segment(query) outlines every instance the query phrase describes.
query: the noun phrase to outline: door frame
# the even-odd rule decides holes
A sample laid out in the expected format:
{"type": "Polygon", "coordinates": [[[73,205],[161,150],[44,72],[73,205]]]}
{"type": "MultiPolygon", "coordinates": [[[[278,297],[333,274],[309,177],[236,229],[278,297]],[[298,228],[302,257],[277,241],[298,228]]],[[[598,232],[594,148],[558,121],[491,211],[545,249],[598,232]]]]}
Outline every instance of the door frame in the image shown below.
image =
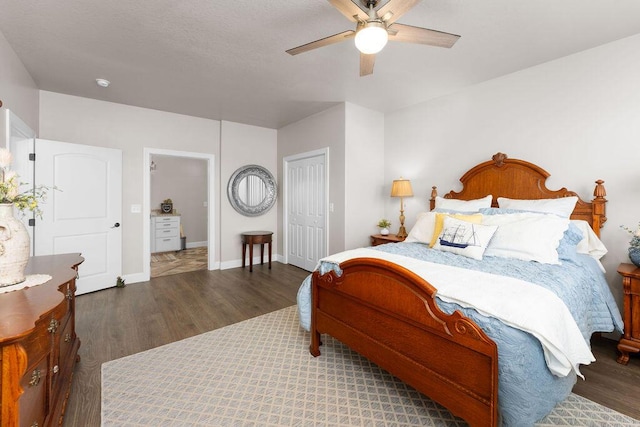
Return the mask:
{"type": "Polygon", "coordinates": [[[150,278],[151,247],[150,246],[150,216],[151,210],[150,206],[151,188],[151,155],[159,155],[199,159],[203,159],[207,161],[207,201],[208,217],[207,232],[208,240],[207,244],[208,250],[208,270],[213,270],[217,268],[214,263],[215,255],[215,221],[215,155],[206,153],[190,152],[144,147],[143,150],[143,201],[142,205],[143,225],[143,252],[142,256],[143,264],[143,280],[147,282],[150,278]]]}
{"type": "Polygon", "coordinates": [[[289,163],[309,158],[318,157],[324,157],[325,173],[325,180],[324,184],[325,192],[325,216],[324,214],[325,222],[324,226],[325,252],[324,257],[328,256],[329,230],[329,215],[330,211],[329,196],[329,147],[284,157],[283,160],[283,188],[282,193],[283,205],[283,255],[284,263],[288,265],[288,202],[288,179],[289,163]]]}
{"type": "MultiPolygon", "coordinates": [[[[34,163],[28,160],[28,153],[35,153],[35,140],[38,134],[18,116],[11,110],[7,108],[5,114],[5,122],[6,130],[5,141],[6,149],[9,149],[13,155],[13,170],[18,173],[22,180],[27,180],[34,189],[35,187],[35,170],[34,163]],[[13,137],[20,137],[30,141],[26,151],[19,153],[18,148],[12,142],[13,137]]],[[[29,219],[35,218],[34,214],[26,214],[24,215],[19,215],[19,219],[23,223],[29,234],[30,240],[30,256],[33,256],[35,248],[35,242],[34,237],[36,232],[35,227],[29,225],[29,219]]]]}

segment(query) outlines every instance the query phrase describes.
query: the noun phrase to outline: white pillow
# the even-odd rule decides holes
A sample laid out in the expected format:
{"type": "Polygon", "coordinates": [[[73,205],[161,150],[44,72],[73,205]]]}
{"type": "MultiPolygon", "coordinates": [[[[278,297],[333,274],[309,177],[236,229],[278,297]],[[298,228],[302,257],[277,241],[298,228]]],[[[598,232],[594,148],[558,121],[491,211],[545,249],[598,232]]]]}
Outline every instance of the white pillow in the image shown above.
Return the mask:
{"type": "Polygon", "coordinates": [[[418,215],[416,223],[411,229],[407,237],[404,241],[407,242],[416,242],[428,244],[432,241],[435,226],[436,216],[436,212],[423,212],[418,215]]]}
{"type": "Polygon", "coordinates": [[[484,255],[518,259],[528,261],[535,261],[548,264],[560,264],[557,249],[562,238],[569,225],[569,220],[553,215],[530,213],[517,213],[513,214],[488,215],[483,217],[483,224],[497,226],[498,228],[487,248],[484,255]]]}
{"type": "Polygon", "coordinates": [[[521,199],[512,199],[501,197],[497,199],[500,208],[509,209],[513,209],[531,211],[556,214],[565,218],[569,218],[574,209],[578,199],[577,195],[568,197],[563,197],[552,199],[535,199],[531,200],[521,199]]]}
{"type": "Polygon", "coordinates": [[[442,230],[433,248],[439,250],[454,253],[478,260],[482,260],[483,254],[492,237],[498,228],[497,226],[489,226],[460,220],[453,217],[445,217],[442,230]]]}
{"type": "Polygon", "coordinates": [[[576,248],[578,253],[587,254],[599,261],[608,251],[603,243],[595,233],[587,221],[581,220],[571,220],[572,223],[577,226],[582,233],[584,237],[578,244],[576,248]]]}
{"type": "Polygon", "coordinates": [[[436,195],[435,202],[435,208],[467,212],[476,212],[483,208],[487,208],[491,207],[493,195],[487,195],[486,197],[478,199],[470,200],[447,199],[436,195]]]}

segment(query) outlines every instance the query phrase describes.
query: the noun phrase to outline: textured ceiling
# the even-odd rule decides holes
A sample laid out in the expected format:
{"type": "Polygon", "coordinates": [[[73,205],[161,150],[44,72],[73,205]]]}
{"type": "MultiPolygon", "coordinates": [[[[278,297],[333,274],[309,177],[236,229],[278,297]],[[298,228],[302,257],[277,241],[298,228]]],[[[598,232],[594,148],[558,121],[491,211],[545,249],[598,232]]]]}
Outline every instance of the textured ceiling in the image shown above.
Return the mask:
{"type": "Polygon", "coordinates": [[[340,102],[350,102],[385,113],[456,91],[464,87],[639,33],[640,29],[640,0],[545,0],[525,1],[503,0],[424,0],[397,22],[459,34],[463,36],[452,49],[391,42],[377,57],[373,76],[359,77],[359,55],[351,40],[295,56],[287,55],[284,50],[352,28],[352,24],[325,0],[189,0],[185,1],[153,0],[0,0],[0,29],[40,89],[195,116],[277,128],[340,102]],[[107,89],[99,88],[94,81],[101,76],[113,84],[107,89]]]}

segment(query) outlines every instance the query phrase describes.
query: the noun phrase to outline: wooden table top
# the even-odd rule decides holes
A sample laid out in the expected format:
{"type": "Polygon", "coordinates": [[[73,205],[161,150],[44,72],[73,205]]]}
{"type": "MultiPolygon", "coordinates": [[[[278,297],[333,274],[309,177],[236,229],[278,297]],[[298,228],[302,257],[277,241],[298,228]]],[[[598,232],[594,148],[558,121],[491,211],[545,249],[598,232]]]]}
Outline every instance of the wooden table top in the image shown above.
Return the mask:
{"type": "Polygon", "coordinates": [[[240,234],[243,236],[264,236],[271,235],[274,233],[270,231],[247,231],[249,232],[244,232],[240,234]]]}

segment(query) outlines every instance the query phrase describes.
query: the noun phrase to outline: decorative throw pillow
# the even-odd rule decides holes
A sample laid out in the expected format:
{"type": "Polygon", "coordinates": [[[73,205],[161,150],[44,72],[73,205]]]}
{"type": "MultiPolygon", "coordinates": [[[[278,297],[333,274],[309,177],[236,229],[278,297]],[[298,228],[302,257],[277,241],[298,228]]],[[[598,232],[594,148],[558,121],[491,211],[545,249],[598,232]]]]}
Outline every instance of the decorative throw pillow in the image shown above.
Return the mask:
{"type": "Polygon", "coordinates": [[[435,202],[435,208],[467,212],[476,212],[483,208],[487,208],[491,207],[493,196],[488,194],[486,197],[478,199],[470,200],[447,199],[436,195],[435,202]]]}
{"type": "Polygon", "coordinates": [[[430,248],[434,246],[442,230],[445,217],[452,217],[460,220],[474,223],[478,224],[482,223],[482,214],[458,214],[454,213],[450,214],[446,213],[436,213],[434,227],[432,233],[432,238],[429,243],[430,248]]]}
{"type": "Polygon", "coordinates": [[[535,213],[518,213],[512,214],[488,215],[483,217],[483,224],[498,226],[498,229],[486,250],[485,256],[495,256],[551,264],[560,264],[557,249],[562,238],[569,225],[569,220],[555,215],[535,213]]]}
{"type": "Polygon", "coordinates": [[[577,195],[568,197],[563,197],[552,199],[534,199],[530,200],[524,199],[512,199],[501,197],[497,199],[500,208],[513,209],[547,213],[552,213],[565,218],[569,218],[574,209],[578,199],[577,195]]]}
{"type": "Polygon", "coordinates": [[[442,230],[437,239],[434,248],[443,251],[450,252],[478,260],[482,260],[483,254],[492,237],[498,228],[497,226],[489,226],[465,221],[448,216],[444,218],[442,230]]]}
{"type": "Polygon", "coordinates": [[[405,241],[406,242],[416,242],[425,244],[429,244],[432,241],[436,218],[436,212],[422,212],[417,217],[416,223],[411,229],[405,241]]]}

